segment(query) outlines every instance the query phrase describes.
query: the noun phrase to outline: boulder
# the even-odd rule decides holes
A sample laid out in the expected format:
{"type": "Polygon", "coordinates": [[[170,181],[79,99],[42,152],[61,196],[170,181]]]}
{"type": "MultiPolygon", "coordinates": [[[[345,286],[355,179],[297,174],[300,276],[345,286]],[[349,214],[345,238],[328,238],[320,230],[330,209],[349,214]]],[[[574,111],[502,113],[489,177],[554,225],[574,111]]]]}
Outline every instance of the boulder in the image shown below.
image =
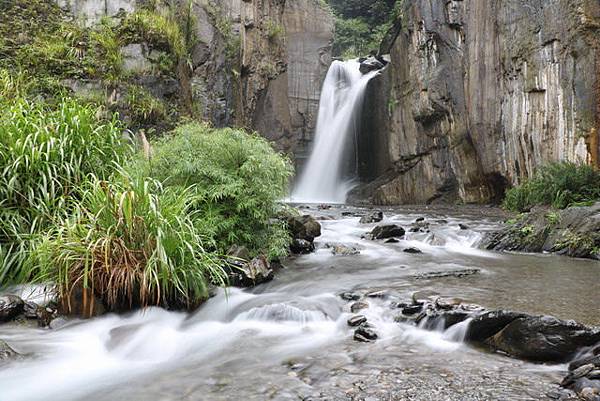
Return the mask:
{"type": "Polygon", "coordinates": [[[384,239],[396,237],[403,237],[405,234],[405,230],[401,227],[394,224],[389,225],[381,225],[377,226],[372,230],[370,234],[371,238],[376,240],[379,239],[384,239]]]}
{"type": "Polygon", "coordinates": [[[516,357],[529,360],[548,362],[563,362],[572,357],[580,348],[592,346],[600,342],[600,330],[592,329],[572,321],[564,321],[548,316],[528,316],[515,319],[487,341],[495,348],[516,357]]]}
{"type": "Polygon", "coordinates": [[[315,238],[321,236],[321,226],[312,216],[308,215],[302,216],[288,216],[286,220],[287,221],[288,229],[290,233],[294,239],[301,239],[313,242],[315,238]]]}
{"type": "Polygon", "coordinates": [[[0,297],[0,322],[6,322],[11,320],[15,318],[23,312],[24,308],[24,301],[20,298],[14,295],[4,295],[0,297]]]}
{"type": "Polygon", "coordinates": [[[359,69],[362,74],[366,74],[373,71],[382,69],[386,65],[374,57],[368,57],[360,63],[360,65],[359,69]]]}
{"type": "Polygon", "coordinates": [[[368,224],[381,222],[383,219],[383,212],[381,211],[374,211],[362,217],[359,222],[362,224],[368,224]]]}
{"type": "Polygon", "coordinates": [[[354,302],[351,306],[350,308],[353,314],[361,310],[366,309],[369,307],[369,304],[365,302],[362,302],[358,301],[360,302],[354,302]]]}
{"type": "Polygon", "coordinates": [[[294,254],[308,254],[314,252],[315,248],[314,243],[306,240],[304,239],[293,239],[290,245],[290,251],[294,254]]]}
{"type": "Polygon", "coordinates": [[[229,275],[230,277],[230,284],[234,286],[245,287],[252,287],[269,281],[273,279],[274,274],[267,260],[264,256],[260,256],[249,261],[251,262],[240,264],[233,264],[229,275]]]}
{"type": "Polygon", "coordinates": [[[339,295],[343,300],[350,301],[356,301],[360,299],[361,297],[361,295],[357,293],[351,292],[344,292],[339,295]]]}
{"type": "Polygon", "coordinates": [[[470,341],[481,342],[499,332],[509,324],[518,318],[522,318],[528,316],[524,314],[516,312],[501,310],[493,311],[486,312],[474,318],[471,322],[467,331],[466,339],[470,341]]]}

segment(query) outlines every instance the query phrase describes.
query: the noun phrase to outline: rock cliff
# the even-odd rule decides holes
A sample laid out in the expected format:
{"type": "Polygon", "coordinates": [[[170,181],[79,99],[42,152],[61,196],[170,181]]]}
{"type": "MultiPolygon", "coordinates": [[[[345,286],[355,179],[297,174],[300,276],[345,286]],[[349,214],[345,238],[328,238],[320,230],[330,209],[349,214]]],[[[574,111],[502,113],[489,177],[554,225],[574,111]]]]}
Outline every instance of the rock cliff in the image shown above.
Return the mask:
{"type": "Polygon", "coordinates": [[[501,198],[506,188],[532,175],[538,166],[552,161],[565,160],[589,163],[599,167],[600,89],[600,3],[594,0],[489,0],[458,0],[446,1],[417,0],[406,2],[401,20],[397,22],[382,46],[382,53],[391,53],[392,63],[382,75],[371,81],[360,140],[368,145],[360,151],[361,177],[370,183],[357,188],[352,195],[354,199],[365,198],[379,204],[422,203],[439,201],[486,202],[501,198]]]}

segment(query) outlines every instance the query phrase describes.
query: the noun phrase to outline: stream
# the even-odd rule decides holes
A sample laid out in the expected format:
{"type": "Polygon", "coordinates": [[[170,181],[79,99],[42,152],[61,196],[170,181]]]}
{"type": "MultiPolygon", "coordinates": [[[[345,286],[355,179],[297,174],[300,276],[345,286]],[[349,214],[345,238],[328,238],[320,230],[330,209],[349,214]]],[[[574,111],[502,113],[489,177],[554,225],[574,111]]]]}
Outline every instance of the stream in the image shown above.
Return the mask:
{"type": "Polygon", "coordinates": [[[153,308],[125,316],[109,315],[87,321],[72,320],[53,330],[24,327],[16,324],[0,325],[0,338],[28,357],[0,367],[0,401],[72,400],[131,401],[168,400],[540,400],[557,388],[566,366],[533,364],[476,349],[461,342],[460,328],[452,327],[447,332],[426,330],[393,321],[398,312],[389,306],[394,300],[409,299],[415,291],[457,298],[489,308],[501,308],[572,319],[591,325],[600,325],[597,289],[598,262],[545,255],[497,254],[475,248],[483,233],[498,227],[498,217],[489,209],[385,209],[385,220],[407,228],[420,216],[431,222],[431,233],[407,233],[405,240],[390,244],[360,238],[377,224],[362,224],[351,214],[365,211],[344,206],[322,211],[313,206],[307,212],[322,219],[323,235],[316,239],[317,252],[288,259],[273,281],[248,290],[232,289],[219,292],[192,315],[153,308]],[[368,299],[369,308],[361,311],[375,327],[380,339],[369,344],[353,341],[353,330],[347,324],[351,306],[338,295],[346,291],[365,293],[382,290],[388,296],[368,299]],[[335,257],[325,243],[340,243],[360,249],[360,255],[335,257]],[[466,269],[480,269],[479,273],[464,277],[437,277],[425,274],[466,269]],[[408,247],[418,247],[423,254],[409,254],[401,251],[408,247]],[[460,229],[459,223],[467,224],[468,229],[460,229]]]}

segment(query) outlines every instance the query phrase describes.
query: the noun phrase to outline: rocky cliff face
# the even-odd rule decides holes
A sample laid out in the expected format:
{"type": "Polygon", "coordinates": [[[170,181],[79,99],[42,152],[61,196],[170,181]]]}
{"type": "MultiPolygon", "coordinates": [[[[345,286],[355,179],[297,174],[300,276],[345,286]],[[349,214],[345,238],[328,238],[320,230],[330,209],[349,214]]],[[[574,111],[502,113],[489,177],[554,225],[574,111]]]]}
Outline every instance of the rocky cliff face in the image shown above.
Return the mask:
{"type": "MultiPolygon", "coordinates": [[[[233,125],[256,130],[270,140],[280,149],[295,154],[304,154],[314,131],[321,85],[330,62],[333,36],[333,17],[319,0],[198,0],[191,3],[193,20],[194,45],[189,56],[191,69],[183,81],[175,82],[150,73],[160,56],[145,43],[130,44],[122,49],[125,69],[129,72],[142,77],[143,85],[158,97],[167,101],[183,96],[188,90],[194,115],[219,126],[233,125]]],[[[57,0],[58,4],[88,26],[96,24],[104,17],[116,17],[134,12],[144,5],[144,0],[57,0]]],[[[85,90],[86,86],[75,81],[71,86],[77,91],[85,90]]],[[[182,0],[178,6],[186,6],[182,0]]]]}
{"type": "Polygon", "coordinates": [[[382,51],[391,53],[392,63],[385,73],[370,83],[369,105],[363,123],[362,142],[370,143],[371,151],[361,151],[361,171],[364,179],[379,178],[354,192],[355,197],[367,197],[380,204],[417,203],[440,201],[487,202],[501,197],[506,187],[532,175],[538,166],[552,161],[565,160],[590,163],[598,166],[600,113],[600,5],[596,0],[489,0],[459,0],[445,1],[415,0],[406,3],[402,20],[396,24],[393,34],[382,46],[382,51]],[[372,158],[374,149],[381,153],[382,157],[372,158]]]}

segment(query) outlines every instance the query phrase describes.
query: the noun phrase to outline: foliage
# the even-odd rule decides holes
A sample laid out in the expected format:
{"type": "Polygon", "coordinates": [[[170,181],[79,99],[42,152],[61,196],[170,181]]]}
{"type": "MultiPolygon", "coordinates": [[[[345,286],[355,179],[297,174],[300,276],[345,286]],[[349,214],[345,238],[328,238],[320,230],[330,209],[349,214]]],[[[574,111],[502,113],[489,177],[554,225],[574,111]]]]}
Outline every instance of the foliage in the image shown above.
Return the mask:
{"type": "Polygon", "coordinates": [[[225,285],[226,276],[216,256],[204,251],[201,237],[193,224],[196,212],[190,209],[197,197],[193,187],[163,188],[157,180],[123,174],[111,182],[96,179],[86,184],[76,212],[48,235],[34,253],[32,259],[40,269],[40,278],[54,280],[58,284],[64,299],[79,288],[89,288],[112,311],[152,305],[192,307],[207,298],[209,282],[225,285]]]}
{"type": "Polygon", "coordinates": [[[140,86],[134,85],[130,85],[124,98],[124,105],[127,109],[128,113],[131,117],[135,126],[140,126],[148,124],[155,124],[166,118],[167,114],[167,109],[165,104],[159,99],[154,96],[147,90],[140,86]]]}
{"type": "Polygon", "coordinates": [[[395,20],[399,18],[403,0],[328,0],[335,15],[335,35],[332,54],[346,58],[355,58],[378,50],[383,39],[395,20]]]}
{"type": "Polygon", "coordinates": [[[194,221],[200,232],[206,233],[215,249],[224,252],[233,244],[246,245],[254,254],[264,252],[274,257],[284,254],[290,239],[281,223],[269,223],[270,219],[276,214],[279,200],[285,196],[292,169],[288,160],[276,153],[266,139],[234,129],[212,129],[198,123],[192,123],[180,127],[170,136],[155,144],[152,161],[146,165],[149,175],[158,179],[166,186],[186,187],[194,184],[198,200],[195,205],[201,218],[194,221]]]}
{"type": "Polygon", "coordinates": [[[589,202],[600,199],[600,172],[594,170],[591,166],[562,162],[542,167],[534,177],[526,181],[521,185],[508,191],[504,201],[504,208],[515,211],[526,211],[536,205],[550,205],[558,209],[563,209],[575,204],[589,202]]]}
{"type": "Polygon", "coordinates": [[[265,24],[268,39],[273,42],[280,40],[284,37],[285,33],[284,27],[280,24],[271,20],[267,20],[265,24]]]}
{"type": "MultiPolygon", "coordinates": [[[[44,230],[58,218],[69,211],[73,198],[78,196],[78,187],[87,180],[92,173],[102,177],[109,177],[117,163],[121,162],[127,156],[129,149],[122,139],[121,128],[116,120],[103,120],[98,109],[92,106],[84,106],[71,99],[62,100],[55,109],[41,103],[33,103],[25,100],[0,98],[0,103],[5,105],[0,113],[0,188],[0,244],[4,245],[3,255],[11,255],[10,249],[26,250],[21,242],[44,230]]],[[[15,280],[23,276],[22,272],[6,266],[6,261],[13,257],[1,257],[4,262],[4,271],[0,273],[0,277],[4,277],[2,284],[15,280]]]]}

